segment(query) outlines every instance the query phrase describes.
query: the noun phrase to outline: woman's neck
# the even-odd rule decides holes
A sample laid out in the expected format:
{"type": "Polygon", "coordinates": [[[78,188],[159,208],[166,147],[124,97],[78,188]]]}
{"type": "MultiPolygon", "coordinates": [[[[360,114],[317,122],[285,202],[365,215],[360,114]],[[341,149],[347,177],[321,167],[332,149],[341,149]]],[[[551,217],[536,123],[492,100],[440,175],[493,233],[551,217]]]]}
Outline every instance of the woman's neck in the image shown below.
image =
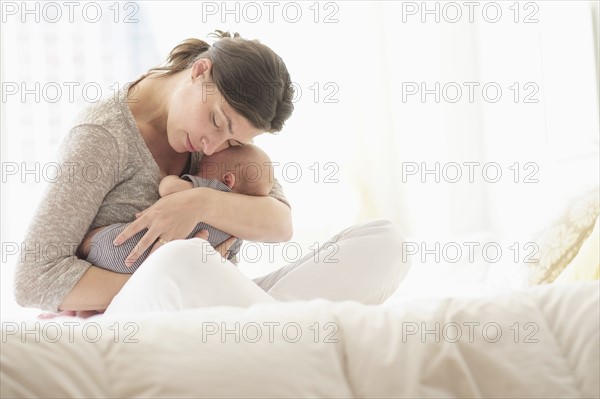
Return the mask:
{"type": "Polygon", "coordinates": [[[177,78],[179,74],[161,77],[155,74],[151,74],[140,81],[133,87],[129,89],[128,97],[129,101],[129,107],[138,125],[143,125],[157,133],[166,136],[166,131],[168,111],[168,106],[173,87],[177,82],[177,78]]]}
{"type": "Polygon", "coordinates": [[[174,151],[168,142],[167,123],[170,96],[178,82],[181,73],[177,73],[169,76],[162,77],[152,74],[138,82],[134,87],[129,90],[129,107],[135,120],[141,135],[145,143],[159,167],[161,175],[178,174],[182,172],[189,157],[188,153],[181,154],[174,151]]]}

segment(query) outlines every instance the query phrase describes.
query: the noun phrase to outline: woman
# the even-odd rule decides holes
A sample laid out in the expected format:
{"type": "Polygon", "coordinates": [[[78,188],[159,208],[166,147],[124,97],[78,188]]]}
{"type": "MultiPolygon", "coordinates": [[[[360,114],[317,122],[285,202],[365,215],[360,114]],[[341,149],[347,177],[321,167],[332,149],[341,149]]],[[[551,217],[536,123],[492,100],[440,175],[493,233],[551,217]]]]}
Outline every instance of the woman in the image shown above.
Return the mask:
{"type": "Polygon", "coordinates": [[[289,265],[253,282],[244,277],[233,265],[221,258],[236,237],[256,241],[288,241],[292,235],[291,209],[278,182],[268,197],[256,197],[201,188],[173,194],[159,199],[158,186],[160,179],[168,175],[195,174],[201,153],[209,155],[235,145],[244,145],[263,132],[278,132],[293,111],[291,79],[281,58],[261,43],[217,31],[218,40],[211,46],[201,40],[189,39],[173,49],[165,65],[151,70],[115,99],[109,99],[88,108],[62,144],[61,155],[63,168],[59,179],[49,187],[29,229],[16,275],[15,290],[18,304],[45,309],[77,311],[96,310],[127,311],[164,310],[213,305],[247,305],[259,301],[302,299],[317,297],[379,303],[389,296],[407,270],[396,250],[399,238],[394,226],[386,221],[348,228],[321,249],[337,251],[336,263],[320,264],[318,257],[311,255],[294,265],[289,265]],[[134,220],[137,215],[135,222],[117,238],[116,246],[143,229],[148,229],[129,259],[130,265],[148,246],[158,250],[150,256],[132,277],[98,268],[77,257],[75,250],[88,230],[101,226],[134,220]],[[234,236],[215,250],[207,247],[202,233],[189,240],[183,240],[200,221],[234,236]]]}

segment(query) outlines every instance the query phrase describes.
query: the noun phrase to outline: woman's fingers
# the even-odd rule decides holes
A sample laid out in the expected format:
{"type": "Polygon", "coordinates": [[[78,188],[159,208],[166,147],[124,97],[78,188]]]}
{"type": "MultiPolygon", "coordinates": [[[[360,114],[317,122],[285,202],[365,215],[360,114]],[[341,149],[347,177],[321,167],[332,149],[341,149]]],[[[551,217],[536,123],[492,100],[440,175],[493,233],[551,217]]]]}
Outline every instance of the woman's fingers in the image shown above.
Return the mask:
{"type": "Polygon", "coordinates": [[[148,256],[151,254],[163,245],[172,240],[168,239],[165,239],[164,236],[160,236],[162,237],[158,237],[153,244],[152,248],[148,255],[148,256]]]}
{"type": "MultiPolygon", "coordinates": [[[[158,238],[157,234],[148,229],[148,230],[139,241],[125,260],[125,265],[130,268],[136,261],[158,238]]],[[[138,218],[127,226],[113,241],[114,245],[118,246],[128,240],[136,234],[149,227],[145,224],[144,218],[138,218]]]]}
{"type": "Polygon", "coordinates": [[[66,316],[71,317],[75,317],[86,318],[103,313],[98,311],[93,310],[77,311],[67,310],[69,311],[62,311],[58,313],[45,313],[38,315],[37,319],[49,319],[59,317],[64,317],[66,316]]]}
{"type": "Polygon", "coordinates": [[[67,316],[74,317],[77,315],[77,311],[60,311],[62,312],[54,313],[43,313],[37,316],[38,319],[51,319],[51,318],[67,316]]]}
{"type": "Polygon", "coordinates": [[[138,218],[132,222],[114,239],[113,244],[117,246],[121,245],[123,243],[132,237],[139,232],[143,230],[148,227],[145,223],[143,219],[138,218]]]}
{"type": "Polygon", "coordinates": [[[154,233],[150,233],[150,229],[140,240],[133,250],[128,256],[125,261],[125,265],[130,268],[144,252],[153,245],[151,252],[150,253],[154,252],[160,246],[165,244],[170,240],[158,236],[154,233]]]}
{"type": "MultiPolygon", "coordinates": [[[[160,238],[157,238],[153,245],[149,255],[159,248],[163,245],[170,241],[170,240],[166,239],[162,237],[158,237],[160,238]]],[[[200,231],[194,235],[194,238],[201,238],[205,240],[208,240],[209,236],[209,231],[207,230],[202,230],[200,231]]],[[[142,254],[145,249],[138,253],[142,254]]],[[[135,263],[134,259],[131,264],[135,263]]],[[[137,260],[137,255],[136,258],[137,260]]],[[[127,266],[127,261],[126,264],[127,266]]]]}
{"type": "Polygon", "coordinates": [[[135,247],[127,257],[125,262],[126,266],[131,266],[150,248],[149,254],[153,252],[161,246],[172,240],[186,238],[193,229],[197,222],[188,215],[194,212],[184,211],[196,203],[195,198],[192,202],[189,193],[194,190],[185,190],[185,191],[171,194],[160,199],[150,207],[138,213],[136,219],[127,225],[119,235],[114,239],[113,244],[119,246],[137,234],[142,232],[143,236],[139,241],[134,242],[135,247]]]}

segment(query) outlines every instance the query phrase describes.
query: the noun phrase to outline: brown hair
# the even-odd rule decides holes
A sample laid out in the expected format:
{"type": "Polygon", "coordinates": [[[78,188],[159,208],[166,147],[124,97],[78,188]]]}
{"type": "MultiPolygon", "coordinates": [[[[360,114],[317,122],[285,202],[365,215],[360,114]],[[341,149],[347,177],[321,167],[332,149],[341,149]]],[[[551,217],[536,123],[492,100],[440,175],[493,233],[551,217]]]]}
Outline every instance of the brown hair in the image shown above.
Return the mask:
{"type": "Polygon", "coordinates": [[[294,94],[290,76],[282,59],[271,49],[257,40],[244,39],[238,34],[218,30],[209,35],[218,38],[212,46],[200,39],[187,39],[175,47],[170,53],[165,64],[151,69],[131,86],[136,84],[149,74],[155,72],[166,71],[162,76],[167,76],[189,68],[199,59],[209,59],[212,63],[212,79],[218,90],[232,107],[255,127],[271,133],[281,131],[285,122],[292,114],[294,107],[292,101],[294,94]]]}

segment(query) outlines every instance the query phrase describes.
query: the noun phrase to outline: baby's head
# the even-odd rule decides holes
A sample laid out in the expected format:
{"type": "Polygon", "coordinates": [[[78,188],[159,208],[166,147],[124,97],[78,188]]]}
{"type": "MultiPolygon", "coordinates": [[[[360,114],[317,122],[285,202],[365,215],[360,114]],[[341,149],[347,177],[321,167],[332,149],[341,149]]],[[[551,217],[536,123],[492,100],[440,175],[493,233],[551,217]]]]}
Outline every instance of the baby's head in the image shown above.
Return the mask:
{"type": "Polygon", "coordinates": [[[271,160],[265,152],[255,145],[251,144],[240,146],[233,146],[209,156],[205,155],[201,159],[197,176],[208,179],[215,179],[220,181],[226,185],[234,192],[247,195],[264,196],[268,195],[273,186],[273,170],[271,160]]]}

